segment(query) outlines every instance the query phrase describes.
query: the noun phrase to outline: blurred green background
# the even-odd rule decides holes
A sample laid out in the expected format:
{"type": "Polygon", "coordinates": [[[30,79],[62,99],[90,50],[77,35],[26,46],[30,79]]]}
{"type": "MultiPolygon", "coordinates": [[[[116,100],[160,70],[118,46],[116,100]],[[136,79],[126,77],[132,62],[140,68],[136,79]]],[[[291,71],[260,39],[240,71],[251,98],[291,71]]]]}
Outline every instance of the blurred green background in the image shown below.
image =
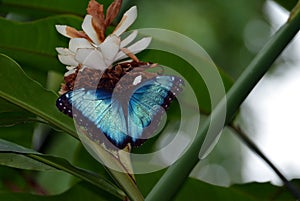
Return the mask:
{"type": "Polygon", "coordinates": [[[144,27],[157,27],[176,31],[189,37],[201,45],[208,53],[217,65],[234,78],[238,76],[253,57],[255,53],[264,43],[269,35],[269,27],[264,12],[264,7],[265,1],[257,0],[250,1],[242,0],[224,1],[220,0],[204,1],[163,1],[156,0],[152,1],[130,1],[132,5],[138,4],[139,18],[133,26],[137,28],[144,27]],[[246,46],[250,41],[252,46],[257,46],[251,50],[246,46]]]}

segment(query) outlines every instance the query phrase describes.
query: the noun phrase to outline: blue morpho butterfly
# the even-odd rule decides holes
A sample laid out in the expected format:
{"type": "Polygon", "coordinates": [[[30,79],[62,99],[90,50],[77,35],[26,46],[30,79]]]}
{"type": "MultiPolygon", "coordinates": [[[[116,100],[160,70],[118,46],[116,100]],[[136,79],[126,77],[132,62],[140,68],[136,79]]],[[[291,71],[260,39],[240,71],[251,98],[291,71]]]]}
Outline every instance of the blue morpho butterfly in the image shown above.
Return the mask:
{"type": "Polygon", "coordinates": [[[82,72],[77,71],[76,80],[77,86],[71,82],[66,83],[68,89],[66,93],[60,96],[57,101],[56,105],[60,111],[74,118],[77,125],[82,126],[86,129],[90,139],[103,143],[108,147],[116,147],[122,149],[129,143],[133,146],[139,146],[156,130],[161,120],[165,110],[167,109],[178,93],[182,90],[183,80],[177,76],[163,75],[146,70],[157,65],[149,63],[132,61],[134,62],[125,62],[117,64],[103,72],[86,68],[82,72]]]}

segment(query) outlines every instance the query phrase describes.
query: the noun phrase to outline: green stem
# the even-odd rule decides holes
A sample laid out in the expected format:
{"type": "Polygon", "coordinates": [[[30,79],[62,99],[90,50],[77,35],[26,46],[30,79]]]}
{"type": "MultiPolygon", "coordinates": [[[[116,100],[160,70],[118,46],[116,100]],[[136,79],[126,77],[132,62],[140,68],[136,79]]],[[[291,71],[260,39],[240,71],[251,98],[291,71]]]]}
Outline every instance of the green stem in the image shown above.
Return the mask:
{"type": "MultiPolygon", "coordinates": [[[[189,148],[180,159],[173,164],[165,173],[145,199],[146,201],[169,200],[178,192],[181,186],[189,175],[191,171],[199,161],[198,155],[205,138],[212,118],[216,117],[224,111],[225,104],[227,98],[227,107],[226,124],[230,122],[234,116],[240,105],[243,102],[250,92],[267,71],[275,60],[296,34],[299,30],[300,26],[300,15],[298,11],[297,14],[291,20],[281,27],[281,28],[270,40],[248,66],[225,96],[220,102],[213,111],[210,117],[204,123],[199,130],[195,139],[189,148]]],[[[221,128],[214,131],[217,133],[221,132],[221,128]]]]}
{"type": "Polygon", "coordinates": [[[299,14],[300,10],[300,1],[298,0],[297,4],[295,6],[292,10],[290,14],[290,16],[288,20],[289,21],[293,19],[293,18],[299,14]]]}
{"type": "Polygon", "coordinates": [[[266,162],[269,166],[277,175],[282,181],[283,183],[290,192],[294,197],[295,199],[300,200],[300,192],[298,188],[284,176],[281,172],[268,158],[259,148],[259,147],[255,145],[255,144],[242,130],[242,129],[233,125],[230,125],[230,127],[235,133],[243,142],[245,144],[262,159],[266,162]]]}

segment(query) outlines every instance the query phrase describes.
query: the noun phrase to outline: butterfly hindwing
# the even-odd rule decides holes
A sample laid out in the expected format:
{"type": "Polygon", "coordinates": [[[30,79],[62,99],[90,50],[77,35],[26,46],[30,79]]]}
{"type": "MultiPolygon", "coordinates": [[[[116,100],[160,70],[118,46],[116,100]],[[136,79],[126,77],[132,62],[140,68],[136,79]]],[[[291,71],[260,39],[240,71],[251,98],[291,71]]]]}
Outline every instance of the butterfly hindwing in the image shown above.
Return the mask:
{"type": "MultiPolygon", "coordinates": [[[[57,101],[57,107],[65,113],[73,117],[78,125],[85,127],[92,138],[103,142],[103,133],[111,143],[119,148],[124,148],[128,142],[129,143],[134,146],[140,145],[154,131],[161,120],[164,111],[182,88],[183,82],[180,78],[173,76],[157,76],[149,80],[140,83],[133,91],[128,100],[120,98],[125,96],[119,95],[115,97],[112,92],[109,92],[102,89],[91,90],[77,89],[68,92],[60,97],[57,101]]],[[[122,91],[118,91],[118,93],[122,93],[122,91]]]]}

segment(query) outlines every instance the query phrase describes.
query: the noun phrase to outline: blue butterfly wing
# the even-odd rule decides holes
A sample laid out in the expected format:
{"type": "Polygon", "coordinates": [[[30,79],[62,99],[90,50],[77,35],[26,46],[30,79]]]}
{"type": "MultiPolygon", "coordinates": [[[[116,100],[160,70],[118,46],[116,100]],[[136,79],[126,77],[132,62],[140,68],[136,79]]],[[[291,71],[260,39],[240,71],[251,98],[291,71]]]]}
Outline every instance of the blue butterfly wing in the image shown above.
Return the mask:
{"type": "Polygon", "coordinates": [[[153,79],[147,81],[141,84],[137,90],[133,93],[129,102],[128,128],[128,132],[132,136],[134,145],[138,145],[142,143],[147,138],[156,130],[158,125],[161,120],[165,110],[168,108],[170,103],[181,90],[182,88],[183,82],[180,78],[173,76],[158,76],[153,79]]]}
{"type": "Polygon", "coordinates": [[[105,116],[104,116],[100,122],[97,122],[97,125],[102,131],[110,140],[114,145],[120,148],[122,148],[126,146],[126,144],[130,142],[131,140],[130,136],[127,135],[127,125],[125,117],[125,114],[123,109],[118,101],[119,100],[113,100],[105,116]]]}
{"type": "Polygon", "coordinates": [[[57,101],[57,107],[63,112],[74,118],[77,125],[85,127],[87,129],[88,133],[93,140],[103,142],[108,146],[112,143],[119,148],[123,148],[130,141],[130,137],[126,135],[126,122],[124,118],[123,112],[117,101],[118,100],[112,101],[111,96],[112,96],[111,92],[106,91],[97,89],[98,90],[92,90],[79,89],[70,91],[60,97],[57,101]]]}
{"type": "Polygon", "coordinates": [[[170,103],[181,89],[183,82],[180,78],[172,76],[156,76],[156,77],[141,83],[131,95],[130,100],[119,98],[123,96],[112,97],[112,93],[101,89],[93,90],[78,89],[73,91],[70,91],[60,97],[57,101],[57,107],[63,112],[74,118],[77,124],[86,128],[92,139],[102,142],[109,146],[110,142],[119,148],[124,148],[128,142],[135,146],[139,145],[145,141],[145,139],[151,135],[161,120],[164,110],[167,109],[170,103]]]}

